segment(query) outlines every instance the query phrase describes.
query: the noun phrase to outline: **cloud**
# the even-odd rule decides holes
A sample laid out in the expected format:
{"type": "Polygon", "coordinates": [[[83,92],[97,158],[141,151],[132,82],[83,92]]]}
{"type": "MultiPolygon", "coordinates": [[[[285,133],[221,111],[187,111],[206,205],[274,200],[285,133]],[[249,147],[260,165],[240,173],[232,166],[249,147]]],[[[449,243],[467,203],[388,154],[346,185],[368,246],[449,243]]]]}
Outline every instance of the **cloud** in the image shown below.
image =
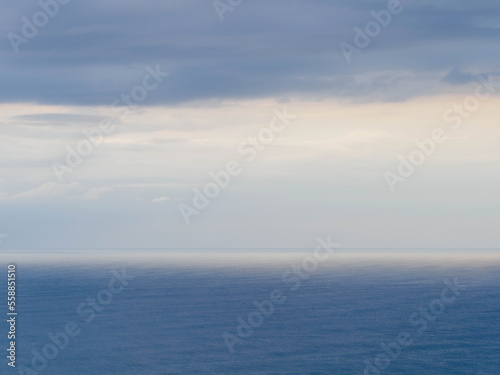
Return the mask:
{"type": "Polygon", "coordinates": [[[444,77],[443,77],[442,81],[453,85],[463,85],[472,82],[474,82],[477,78],[478,77],[470,73],[461,72],[458,68],[454,68],[444,77]]]}
{"type": "MultiPolygon", "coordinates": [[[[353,43],[354,27],[362,27],[372,19],[371,11],[387,9],[387,1],[337,1],[313,0],[305,2],[272,2],[265,0],[249,1],[228,15],[222,24],[210,2],[194,1],[173,2],[153,1],[142,3],[90,0],[83,2],[71,2],[16,55],[7,40],[0,49],[2,64],[0,79],[9,90],[0,91],[0,101],[87,105],[108,105],[142,81],[146,66],[159,64],[172,74],[141,105],[170,105],[197,100],[275,97],[314,97],[369,98],[373,100],[390,100],[432,93],[437,88],[425,78],[432,76],[441,76],[459,61],[463,69],[480,72],[496,69],[500,53],[496,45],[499,33],[498,22],[499,2],[490,0],[478,2],[434,1],[404,2],[404,12],[394,16],[390,24],[348,65],[338,47],[341,42],[353,43]],[[402,71],[410,73],[407,80],[399,85],[390,85],[391,78],[380,79],[382,71],[394,75],[402,71]],[[409,93],[407,88],[423,81],[427,82],[409,93]],[[367,82],[358,82],[362,74],[372,74],[367,82]],[[376,95],[388,89],[393,95],[376,95]]],[[[0,27],[3,36],[13,32],[20,33],[22,16],[31,16],[36,10],[18,2],[6,5],[6,18],[0,27]]],[[[462,75],[451,75],[446,79],[452,83],[468,78],[462,75]]],[[[438,89],[443,92],[450,90],[445,81],[438,89]]]]}
{"type": "Polygon", "coordinates": [[[5,198],[9,200],[25,200],[43,198],[74,199],[89,200],[94,200],[99,199],[101,195],[113,190],[113,188],[108,187],[87,189],[79,183],[75,182],[66,184],[65,183],[47,182],[36,188],[12,195],[5,198]]]}
{"type": "Polygon", "coordinates": [[[100,198],[103,194],[113,191],[114,189],[110,187],[104,187],[102,188],[96,188],[88,190],[88,191],[81,196],[81,199],[86,200],[96,200],[100,198]]]}
{"type": "Polygon", "coordinates": [[[20,115],[12,117],[12,120],[18,122],[18,121],[30,124],[30,123],[38,125],[38,124],[65,125],[75,123],[99,123],[104,117],[91,115],[77,114],[55,113],[46,113],[44,114],[40,114],[20,115]]]}
{"type": "Polygon", "coordinates": [[[151,201],[153,203],[157,203],[164,202],[170,200],[170,198],[168,197],[159,197],[161,198],[156,198],[151,201]]]}
{"type": "Polygon", "coordinates": [[[39,198],[78,198],[85,189],[81,184],[76,182],[67,184],[62,184],[54,182],[48,182],[36,188],[23,192],[8,197],[8,199],[13,200],[34,199],[39,198]]]}

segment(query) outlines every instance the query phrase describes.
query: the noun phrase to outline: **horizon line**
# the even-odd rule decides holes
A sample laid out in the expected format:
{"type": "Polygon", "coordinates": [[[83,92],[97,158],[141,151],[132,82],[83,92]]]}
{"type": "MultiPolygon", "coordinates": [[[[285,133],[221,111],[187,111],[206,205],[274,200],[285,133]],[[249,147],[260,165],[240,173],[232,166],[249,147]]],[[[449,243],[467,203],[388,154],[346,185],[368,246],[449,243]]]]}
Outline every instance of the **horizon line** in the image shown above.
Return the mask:
{"type": "MultiPolygon", "coordinates": [[[[65,251],[75,251],[84,250],[88,251],[101,250],[174,250],[310,250],[314,248],[314,247],[297,248],[289,247],[250,247],[246,248],[242,247],[195,247],[183,248],[179,247],[153,248],[76,248],[19,248],[3,249],[3,251],[65,251]]],[[[360,248],[340,247],[336,250],[500,250],[500,247],[473,247],[465,248],[443,247],[429,247],[421,248],[399,247],[382,247],[366,248],[368,247],[360,248]]]]}

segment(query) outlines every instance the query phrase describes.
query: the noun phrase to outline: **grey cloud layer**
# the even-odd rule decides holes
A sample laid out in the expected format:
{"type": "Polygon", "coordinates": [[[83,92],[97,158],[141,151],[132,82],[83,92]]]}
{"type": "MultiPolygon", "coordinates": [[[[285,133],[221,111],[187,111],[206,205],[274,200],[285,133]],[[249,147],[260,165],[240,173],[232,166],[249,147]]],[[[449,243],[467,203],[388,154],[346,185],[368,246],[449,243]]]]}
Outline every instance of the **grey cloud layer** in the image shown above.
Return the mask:
{"type": "Polygon", "coordinates": [[[338,46],[342,42],[352,43],[356,26],[363,27],[371,18],[369,11],[387,9],[387,1],[280,1],[246,0],[221,23],[210,1],[150,1],[146,3],[127,1],[73,1],[61,7],[58,14],[26,45],[21,45],[19,54],[14,53],[6,35],[11,31],[20,34],[23,16],[30,18],[39,8],[36,3],[6,4],[1,29],[4,41],[1,47],[0,102],[34,102],[55,104],[106,105],[141,81],[145,65],[158,64],[173,74],[144,104],[172,104],[199,99],[250,98],[271,96],[284,97],[316,97],[335,96],[381,100],[392,100],[449,89],[448,84],[467,84],[467,75],[499,70],[497,41],[500,34],[500,4],[496,1],[467,2],[441,1],[402,2],[405,8],[360,55],[356,55],[352,64],[347,64],[338,46]]]}

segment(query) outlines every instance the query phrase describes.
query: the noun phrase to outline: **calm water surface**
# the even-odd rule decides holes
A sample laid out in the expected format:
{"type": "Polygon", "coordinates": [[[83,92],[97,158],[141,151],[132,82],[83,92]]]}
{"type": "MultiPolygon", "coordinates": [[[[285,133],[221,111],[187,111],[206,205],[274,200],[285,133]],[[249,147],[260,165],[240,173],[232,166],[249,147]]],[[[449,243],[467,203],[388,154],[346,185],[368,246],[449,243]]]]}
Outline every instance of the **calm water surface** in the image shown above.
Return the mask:
{"type": "MultiPolygon", "coordinates": [[[[110,303],[89,311],[88,298],[100,298],[107,301],[113,270],[122,271],[120,262],[101,264],[18,264],[18,364],[32,369],[33,351],[41,353],[50,340],[47,334],[62,332],[68,323],[76,323],[81,331],[38,373],[54,375],[92,375],[215,374],[432,374],[500,374],[500,294],[500,266],[486,263],[479,266],[470,266],[465,263],[443,267],[438,264],[421,265],[384,263],[366,264],[321,265],[293,291],[297,279],[281,278],[295,263],[279,264],[272,267],[222,267],[157,264],[148,266],[126,265],[126,272],[134,277],[120,292],[115,292],[110,303]],[[259,315],[253,301],[269,300],[275,288],[282,292],[281,304],[274,304],[273,314],[259,315]],[[452,302],[440,304],[446,280],[468,285],[452,302]],[[257,326],[244,331],[243,339],[236,329],[252,312],[257,326]],[[408,334],[413,342],[397,351],[393,344],[401,333],[408,334]],[[238,340],[231,353],[223,337],[226,332],[238,340]],[[389,364],[384,350],[381,344],[394,348],[389,364]],[[368,367],[378,359],[379,367],[368,367]],[[423,319],[425,311],[431,319],[423,319]],[[86,322],[94,314],[93,321],[86,322]]],[[[1,374],[19,373],[3,364],[1,374]]],[[[7,297],[2,289],[1,300],[7,297]]],[[[6,345],[6,334],[1,341],[6,345]]],[[[450,293],[444,295],[452,300],[450,293]]]]}

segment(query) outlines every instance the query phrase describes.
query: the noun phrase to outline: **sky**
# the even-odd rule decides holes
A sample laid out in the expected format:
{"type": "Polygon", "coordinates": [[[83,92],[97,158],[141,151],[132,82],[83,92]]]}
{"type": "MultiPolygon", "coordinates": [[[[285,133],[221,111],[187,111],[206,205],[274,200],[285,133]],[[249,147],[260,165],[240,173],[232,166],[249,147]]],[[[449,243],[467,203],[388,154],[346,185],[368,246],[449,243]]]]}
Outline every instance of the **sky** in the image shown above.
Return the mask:
{"type": "Polygon", "coordinates": [[[498,110],[500,102],[500,3],[496,1],[332,1],[196,0],[139,2],[124,0],[94,1],[45,0],[4,3],[0,17],[0,213],[0,249],[201,248],[314,248],[316,237],[330,235],[344,248],[498,248],[500,165],[498,110]]]}

